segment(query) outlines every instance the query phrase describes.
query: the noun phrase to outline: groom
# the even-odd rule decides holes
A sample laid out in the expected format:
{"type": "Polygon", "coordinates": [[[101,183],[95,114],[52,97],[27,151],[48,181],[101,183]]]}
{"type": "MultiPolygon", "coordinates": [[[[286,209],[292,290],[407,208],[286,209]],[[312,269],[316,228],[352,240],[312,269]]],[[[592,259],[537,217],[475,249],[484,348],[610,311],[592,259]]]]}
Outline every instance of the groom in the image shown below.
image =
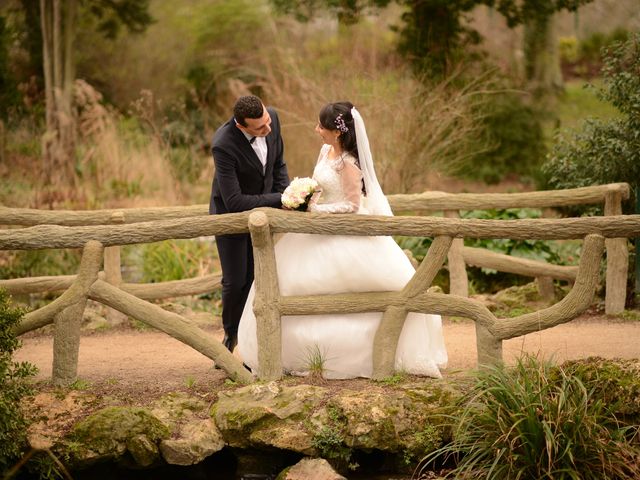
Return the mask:
{"type": "MultiPolygon", "coordinates": [[[[209,210],[209,214],[220,214],[250,210],[257,207],[281,207],[281,194],[290,182],[283,156],[284,147],[280,132],[280,124],[276,111],[271,108],[266,108],[256,95],[241,96],[234,105],[232,118],[218,129],[213,137],[212,151],[215,168],[209,210]]],[[[222,320],[225,334],[223,343],[231,351],[236,347],[238,326],[254,276],[254,265],[251,239],[249,233],[215,236],[222,270],[222,320]]]]}

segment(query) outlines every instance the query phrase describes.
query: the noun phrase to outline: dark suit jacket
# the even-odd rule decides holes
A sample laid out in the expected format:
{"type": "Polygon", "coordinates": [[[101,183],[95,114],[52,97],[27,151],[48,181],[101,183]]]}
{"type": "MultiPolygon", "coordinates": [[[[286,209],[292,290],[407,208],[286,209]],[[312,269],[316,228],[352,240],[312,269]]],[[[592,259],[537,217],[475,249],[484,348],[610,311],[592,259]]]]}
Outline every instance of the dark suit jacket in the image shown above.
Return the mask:
{"type": "Polygon", "coordinates": [[[279,119],[274,109],[267,108],[272,120],[271,131],[266,137],[268,151],[265,170],[253,149],[241,130],[237,128],[233,117],[218,129],[213,137],[212,150],[215,167],[209,211],[210,214],[218,214],[244,211],[263,206],[281,208],[281,194],[289,183],[287,168],[283,156],[284,148],[281,136],[279,119]]]}

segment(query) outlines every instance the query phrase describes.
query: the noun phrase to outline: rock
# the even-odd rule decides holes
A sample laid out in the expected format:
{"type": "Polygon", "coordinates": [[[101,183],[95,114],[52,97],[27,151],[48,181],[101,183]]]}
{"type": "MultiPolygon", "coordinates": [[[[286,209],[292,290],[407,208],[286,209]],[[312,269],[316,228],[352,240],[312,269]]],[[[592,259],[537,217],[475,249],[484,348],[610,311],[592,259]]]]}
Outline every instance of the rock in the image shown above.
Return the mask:
{"type": "Polygon", "coordinates": [[[505,316],[510,317],[542,309],[550,305],[550,302],[544,299],[540,295],[536,282],[531,282],[524,285],[510,287],[500,291],[488,297],[486,304],[487,308],[499,317],[505,316]]]}
{"type": "Polygon", "coordinates": [[[347,480],[346,478],[336,472],[326,460],[319,458],[312,459],[307,458],[302,460],[295,465],[285,470],[278,476],[276,480],[347,480]]]}
{"type": "Polygon", "coordinates": [[[589,357],[585,359],[568,361],[560,366],[566,374],[579,378],[591,394],[593,398],[601,400],[615,413],[618,420],[631,425],[637,425],[640,418],[640,359],[605,359],[601,357],[589,357]]]}
{"type": "Polygon", "coordinates": [[[460,394],[442,381],[433,380],[418,387],[410,387],[394,391],[345,391],[328,401],[324,407],[313,414],[311,421],[319,431],[328,425],[333,432],[339,434],[343,440],[343,444],[351,449],[366,450],[380,450],[393,453],[417,450],[416,442],[420,448],[429,447],[423,454],[438,447],[442,441],[442,435],[439,428],[442,423],[442,415],[460,394]],[[426,435],[430,436],[431,442],[425,442],[426,435]]]}
{"type": "Polygon", "coordinates": [[[172,438],[163,440],[160,444],[160,450],[165,461],[170,464],[181,465],[192,465],[200,462],[210,455],[222,449],[225,443],[218,429],[207,413],[208,404],[202,400],[183,393],[174,393],[164,397],[155,404],[152,410],[152,414],[162,421],[172,432],[172,438]]]}
{"type": "Polygon", "coordinates": [[[160,444],[160,450],[165,461],[170,464],[187,466],[195,464],[200,462],[210,455],[219,451],[226,445],[222,437],[212,420],[207,420],[203,421],[190,423],[182,427],[178,432],[179,438],[163,440],[160,444]]]}
{"type": "Polygon", "coordinates": [[[271,450],[275,448],[287,450],[311,456],[319,456],[349,465],[353,450],[382,451],[416,459],[438,447],[444,439],[443,414],[451,412],[451,408],[461,393],[444,381],[430,380],[416,386],[400,388],[396,391],[373,388],[365,391],[341,391],[339,395],[331,396],[329,390],[323,387],[303,385],[293,387],[281,386],[274,382],[266,385],[253,385],[230,392],[222,392],[212,414],[224,438],[231,447],[271,450]]]}
{"type": "Polygon", "coordinates": [[[124,464],[128,466],[147,467],[157,462],[160,457],[158,447],[160,441],[169,436],[169,429],[148,411],[142,408],[122,407],[109,407],[95,413],[77,424],[71,433],[63,443],[66,447],[72,466],[76,468],[82,468],[100,461],[112,461],[124,464]],[[130,452],[130,458],[124,455],[130,452]]]}
{"type": "Polygon", "coordinates": [[[143,467],[148,467],[154,464],[158,458],[158,449],[156,444],[149,439],[149,437],[143,434],[139,434],[127,439],[126,444],[127,449],[130,453],[138,466],[143,467]]]}
{"type": "Polygon", "coordinates": [[[241,388],[231,392],[221,392],[217,403],[213,409],[212,414],[216,424],[226,442],[233,447],[279,448],[307,454],[313,454],[312,436],[303,425],[309,414],[320,402],[326,396],[327,390],[321,387],[306,385],[290,387],[280,387],[275,381],[265,385],[257,384],[241,388]]]}

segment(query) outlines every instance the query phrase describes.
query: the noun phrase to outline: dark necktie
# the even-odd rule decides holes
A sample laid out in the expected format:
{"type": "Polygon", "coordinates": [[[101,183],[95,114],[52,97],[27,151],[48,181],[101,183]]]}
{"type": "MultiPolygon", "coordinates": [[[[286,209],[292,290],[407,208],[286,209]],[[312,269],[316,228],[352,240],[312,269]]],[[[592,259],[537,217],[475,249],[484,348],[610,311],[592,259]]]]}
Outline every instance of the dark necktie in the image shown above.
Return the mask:
{"type": "Polygon", "coordinates": [[[250,144],[253,144],[257,137],[255,136],[254,136],[249,140],[250,144]]]}

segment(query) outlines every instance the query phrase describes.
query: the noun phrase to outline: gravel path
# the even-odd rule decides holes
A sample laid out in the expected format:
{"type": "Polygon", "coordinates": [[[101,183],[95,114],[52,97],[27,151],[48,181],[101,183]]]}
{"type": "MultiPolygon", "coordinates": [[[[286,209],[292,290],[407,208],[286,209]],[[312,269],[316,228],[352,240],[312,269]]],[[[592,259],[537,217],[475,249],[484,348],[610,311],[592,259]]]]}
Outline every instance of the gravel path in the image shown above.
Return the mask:
{"type": "MultiPolygon", "coordinates": [[[[134,385],[140,383],[162,383],[167,388],[184,386],[192,382],[208,383],[213,380],[220,381],[222,373],[212,368],[212,362],[205,356],[165,334],[154,331],[116,330],[85,334],[81,340],[78,375],[82,379],[89,382],[116,382],[134,385]]],[[[579,318],[573,322],[504,342],[504,359],[510,363],[523,352],[535,353],[559,361],[597,356],[609,358],[640,358],[640,322],[625,322],[601,316],[579,318]]],[[[444,374],[476,367],[475,328],[471,321],[456,322],[444,321],[445,340],[449,356],[449,365],[444,374]]],[[[31,362],[39,368],[38,379],[50,378],[52,359],[52,338],[48,336],[31,336],[22,339],[23,345],[16,355],[17,360],[31,362]]],[[[212,333],[222,339],[222,330],[216,330],[212,333]]]]}

